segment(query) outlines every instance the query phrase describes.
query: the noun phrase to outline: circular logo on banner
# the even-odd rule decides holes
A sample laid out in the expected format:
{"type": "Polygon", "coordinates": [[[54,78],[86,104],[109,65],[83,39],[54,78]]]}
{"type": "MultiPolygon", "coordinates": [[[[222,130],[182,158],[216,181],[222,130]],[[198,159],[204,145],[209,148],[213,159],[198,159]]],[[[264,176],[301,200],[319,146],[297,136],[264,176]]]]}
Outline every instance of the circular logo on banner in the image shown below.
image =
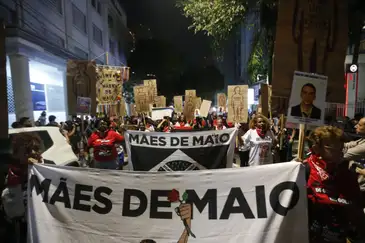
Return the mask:
{"type": "Polygon", "coordinates": [[[350,71],[353,73],[357,72],[358,68],[359,67],[355,64],[352,64],[350,67],[350,71]]]}

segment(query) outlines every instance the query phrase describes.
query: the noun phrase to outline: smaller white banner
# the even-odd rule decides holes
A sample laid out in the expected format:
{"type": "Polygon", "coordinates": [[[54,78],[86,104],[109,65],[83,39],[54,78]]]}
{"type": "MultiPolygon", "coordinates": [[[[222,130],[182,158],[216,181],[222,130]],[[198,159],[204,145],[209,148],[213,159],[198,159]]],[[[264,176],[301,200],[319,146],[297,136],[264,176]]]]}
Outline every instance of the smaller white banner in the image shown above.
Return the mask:
{"type": "Polygon", "coordinates": [[[165,118],[163,117],[171,117],[174,110],[172,109],[174,108],[153,108],[152,111],[151,116],[152,120],[160,120],[165,118]]]}

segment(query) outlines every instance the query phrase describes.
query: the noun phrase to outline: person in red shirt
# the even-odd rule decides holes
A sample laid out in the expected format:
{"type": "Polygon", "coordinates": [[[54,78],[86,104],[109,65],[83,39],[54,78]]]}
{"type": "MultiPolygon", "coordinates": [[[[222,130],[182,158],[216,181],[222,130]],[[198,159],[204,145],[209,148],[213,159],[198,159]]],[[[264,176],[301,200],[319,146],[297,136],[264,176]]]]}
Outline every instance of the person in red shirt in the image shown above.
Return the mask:
{"type": "Polygon", "coordinates": [[[307,177],[308,217],[310,243],[346,243],[347,239],[351,237],[351,233],[354,227],[357,231],[363,235],[358,235],[362,240],[358,242],[364,242],[364,236],[365,220],[362,208],[361,201],[362,200],[356,174],[348,169],[348,162],[342,161],[344,144],[343,141],[343,132],[339,128],[328,126],[323,126],[315,129],[308,138],[312,145],[311,148],[312,153],[304,163],[306,167],[307,177]]]}
{"type": "Polygon", "coordinates": [[[88,146],[94,149],[93,153],[94,155],[95,168],[104,169],[117,169],[117,158],[118,156],[115,144],[121,143],[125,139],[120,134],[110,129],[108,123],[104,121],[100,121],[99,127],[97,131],[93,132],[88,140],[88,146]]]}

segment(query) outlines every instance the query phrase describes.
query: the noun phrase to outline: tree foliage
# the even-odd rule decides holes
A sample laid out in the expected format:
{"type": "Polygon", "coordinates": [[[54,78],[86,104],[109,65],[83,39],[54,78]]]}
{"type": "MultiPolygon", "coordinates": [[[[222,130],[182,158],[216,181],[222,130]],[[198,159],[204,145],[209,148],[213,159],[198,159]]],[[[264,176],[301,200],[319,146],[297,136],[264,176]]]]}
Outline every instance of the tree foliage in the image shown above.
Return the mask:
{"type": "Polygon", "coordinates": [[[247,0],[179,0],[177,6],[181,8],[185,17],[192,19],[192,23],[189,28],[194,30],[195,33],[202,32],[212,37],[217,48],[223,41],[228,39],[232,32],[234,30],[241,24],[244,19],[246,10],[247,10],[248,6],[247,0]]]}
{"type": "Polygon", "coordinates": [[[214,50],[222,50],[225,41],[231,37],[233,32],[237,30],[243,23],[246,28],[257,28],[248,22],[246,18],[249,11],[260,11],[261,23],[252,43],[251,51],[248,66],[248,72],[251,82],[255,82],[257,75],[270,76],[273,48],[274,43],[276,22],[277,10],[277,0],[178,0],[178,6],[182,9],[184,17],[191,18],[192,22],[190,28],[196,32],[202,32],[213,38],[213,44],[214,50]]]}

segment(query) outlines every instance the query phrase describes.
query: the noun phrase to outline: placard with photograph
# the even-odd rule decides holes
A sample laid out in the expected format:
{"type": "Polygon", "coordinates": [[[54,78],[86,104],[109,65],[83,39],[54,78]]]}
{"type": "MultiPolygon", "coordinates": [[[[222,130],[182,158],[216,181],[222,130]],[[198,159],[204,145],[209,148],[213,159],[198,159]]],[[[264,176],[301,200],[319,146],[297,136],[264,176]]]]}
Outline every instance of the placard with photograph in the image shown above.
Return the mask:
{"type": "Polygon", "coordinates": [[[303,124],[314,125],[319,126],[324,124],[324,116],[326,104],[325,100],[327,88],[327,82],[328,78],[325,76],[314,74],[296,71],[294,75],[289,103],[289,107],[287,117],[287,122],[290,123],[303,124]]]}

